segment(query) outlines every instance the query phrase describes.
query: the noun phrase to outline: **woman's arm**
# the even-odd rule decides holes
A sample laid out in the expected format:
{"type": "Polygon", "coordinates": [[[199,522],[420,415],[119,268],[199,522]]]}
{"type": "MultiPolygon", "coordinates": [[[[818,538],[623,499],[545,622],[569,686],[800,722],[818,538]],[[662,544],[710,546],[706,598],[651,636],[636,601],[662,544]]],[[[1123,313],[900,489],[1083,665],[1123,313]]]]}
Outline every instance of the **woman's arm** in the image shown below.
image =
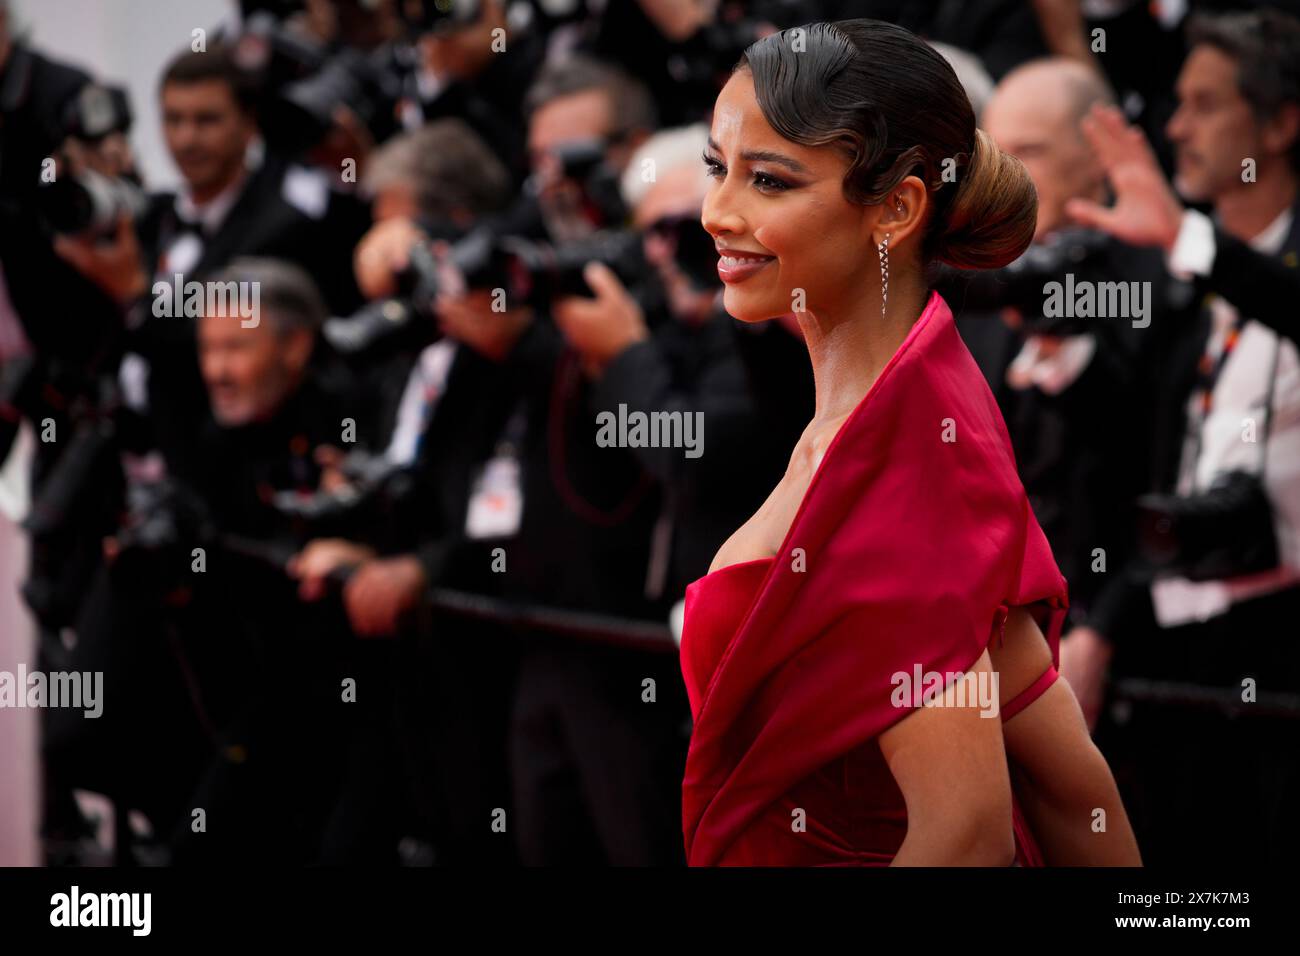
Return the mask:
{"type": "MultiPolygon", "coordinates": [[[[951,866],[1010,866],[1014,857],[1010,782],[1000,720],[996,713],[989,717],[970,693],[958,707],[955,682],[945,692],[942,705],[923,706],[882,733],[879,740],[881,750],[906,802],[909,829],[892,865],[951,866]]],[[[987,650],[970,670],[974,681],[987,681],[993,670],[987,650]]]]}
{"type": "MultiPolygon", "coordinates": [[[[1058,679],[1039,697],[1003,724],[1003,734],[1020,804],[1049,865],[1142,865],[1138,847],[1109,767],[1089,736],[1082,712],[1067,682],[1058,679]]],[[[990,645],[992,665],[999,671],[1001,704],[1005,704],[1045,672],[1052,663],[1048,644],[1027,609],[1014,607],[1007,619],[1004,643],[990,645]]]]}

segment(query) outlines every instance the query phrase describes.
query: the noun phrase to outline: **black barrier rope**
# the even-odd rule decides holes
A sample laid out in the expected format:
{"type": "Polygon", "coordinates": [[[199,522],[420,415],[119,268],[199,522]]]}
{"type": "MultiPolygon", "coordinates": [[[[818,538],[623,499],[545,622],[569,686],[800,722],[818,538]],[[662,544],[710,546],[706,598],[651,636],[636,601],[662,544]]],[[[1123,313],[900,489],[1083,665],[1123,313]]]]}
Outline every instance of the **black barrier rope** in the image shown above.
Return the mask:
{"type": "Polygon", "coordinates": [[[433,589],[428,600],[435,611],[495,621],[522,631],[542,631],[560,633],[583,640],[641,650],[677,654],[677,645],[668,626],[658,623],[501,600],[476,594],[445,589],[433,589]]]}
{"type": "Polygon", "coordinates": [[[1300,694],[1281,692],[1259,692],[1255,701],[1248,702],[1242,700],[1240,687],[1209,687],[1190,683],[1136,678],[1123,678],[1114,682],[1113,693],[1117,699],[1136,702],[1219,710],[1233,716],[1247,715],[1265,717],[1300,719],[1300,694]]]}
{"type": "MultiPolygon", "coordinates": [[[[525,632],[551,632],[586,641],[638,650],[677,654],[677,645],[667,624],[582,611],[555,608],[450,589],[434,588],[426,593],[426,603],[433,611],[492,621],[525,632]]],[[[224,534],[218,536],[219,543],[228,551],[283,572],[296,549],[286,544],[260,541],[236,535],[224,534]]],[[[330,586],[342,588],[353,568],[339,568],[326,577],[330,586]]]]}
{"type": "MultiPolygon", "coordinates": [[[[450,589],[434,588],[427,593],[426,604],[435,612],[492,621],[522,633],[545,632],[581,640],[639,650],[677,654],[679,648],[667,624],[595,613],[550,607],[450,589]]],[[[1203,686],[1189,683],[1125,677],[1114,682],[1112,693],[1119,700],[1214,709],[1228,713],[1300,719],[1300,694],[1281,692],[1260,692],[1254,702],[1243,702],[1239,688],[1203,686]]],[[[295,548],[229,535],[218,536],[226,549],[283,570],[295,548]]],[[[341,587],[352,569],[339,569],[329,577],[332,584],[341,587]]]]}

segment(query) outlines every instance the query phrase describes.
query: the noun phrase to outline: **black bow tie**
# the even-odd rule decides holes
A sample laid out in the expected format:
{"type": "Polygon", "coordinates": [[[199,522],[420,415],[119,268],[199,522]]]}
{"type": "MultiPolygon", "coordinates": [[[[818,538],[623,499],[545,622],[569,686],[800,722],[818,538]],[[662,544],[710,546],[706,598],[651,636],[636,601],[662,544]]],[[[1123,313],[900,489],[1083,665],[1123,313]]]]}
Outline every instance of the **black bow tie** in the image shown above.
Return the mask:
{"type": "Polygon", "coordinates": [[[205,228],[202,222],[198,220],[190,220],[183,217],[178,213],[175,217],[175,224],[173,232],[173,239],[177,238],[185,234],[190,234],[194,235],[200,239],[205,239],[207,236],[205,228]]]}

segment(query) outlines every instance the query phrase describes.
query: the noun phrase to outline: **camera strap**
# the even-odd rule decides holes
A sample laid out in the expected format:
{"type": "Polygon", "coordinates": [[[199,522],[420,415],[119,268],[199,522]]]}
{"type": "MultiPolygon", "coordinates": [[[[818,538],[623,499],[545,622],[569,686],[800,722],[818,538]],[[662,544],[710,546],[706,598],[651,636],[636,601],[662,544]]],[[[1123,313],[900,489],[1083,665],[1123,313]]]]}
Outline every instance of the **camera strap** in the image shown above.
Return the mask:
{"type": "Polygon", "coordinates": [[[1224,344],[1217,358],[1212,358],[1207,350],[1202,355],[1198,363],[1197,376],[1197,387],[1198,405],[1203,421],[1212,409],[1212,394],[1225,365],[1238,343],[1244,322],[1240,314],[1236,314],[1226,335],[1224,344]]]}
{"type": "MultiPolygon", "coordinates": [[[[1238,344],[1244,325],[1248,320],[1237,313],[1225,339],[1224,347],[1216,359],[1212,359],[1208,352],[1202,354],[1198,369],[1196,393],[1199,417],[1194,435],[1194,449],[1191,461],[1193,473],[1193,491],[1195,491],[1195,473],[1202,447],[1203,432],[1213,406],[1213,393],[1226,363],[1238,344]]],[[[1265,399],[1264,416],[1260,438],[1261,445],[1258,475],[1262,482],[1266,463],[1276,379],[1282,345],[1281,336],[1275,333],[1276,342],[1268,379],[1268,388],[1265,399]]]]}
{"type": "Polygon", "coordinates": [[[1275,332],[1275,347],[1269,375],[1269,383],[1265,401],[1259,474],[1262,482],[1264,474],[1267,457],[1277,373],[1280,360],[1280,355],[1283,344],[1282,336],[1275,332]]]}

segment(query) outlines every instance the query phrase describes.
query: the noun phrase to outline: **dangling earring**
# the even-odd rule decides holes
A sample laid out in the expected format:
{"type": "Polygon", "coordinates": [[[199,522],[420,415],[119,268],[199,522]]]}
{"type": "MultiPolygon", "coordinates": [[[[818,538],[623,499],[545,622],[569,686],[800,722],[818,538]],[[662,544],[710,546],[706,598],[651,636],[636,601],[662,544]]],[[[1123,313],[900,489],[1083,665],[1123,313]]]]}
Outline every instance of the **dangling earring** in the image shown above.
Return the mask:
{"type": "Polygon", "coordinates": [[[886,316],[886,312],[888,285],[888,245],[891,234],[887,233],[882,241],[878,244],[878,251],[880,259],[882,290],[881,294],[882,298],[881,311],[882,321],[886,316]]]}

